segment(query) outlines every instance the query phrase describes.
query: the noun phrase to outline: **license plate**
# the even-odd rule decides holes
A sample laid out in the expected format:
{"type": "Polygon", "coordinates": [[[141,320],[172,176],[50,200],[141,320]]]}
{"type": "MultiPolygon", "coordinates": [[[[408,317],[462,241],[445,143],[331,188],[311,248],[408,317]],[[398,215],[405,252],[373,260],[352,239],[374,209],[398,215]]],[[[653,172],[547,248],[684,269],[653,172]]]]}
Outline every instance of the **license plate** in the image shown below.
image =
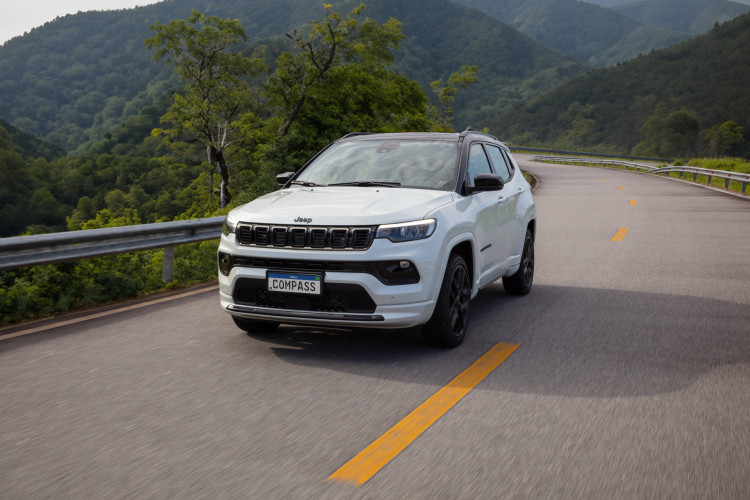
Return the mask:
{"type": "Polygon", "coordinates": [[[267,289],[271,292],[277,292],[314,295],[321,295],[322,291],[322,276],[318,275],[291,274],[285,273],[269,272],[267,275],[267,289]]]}

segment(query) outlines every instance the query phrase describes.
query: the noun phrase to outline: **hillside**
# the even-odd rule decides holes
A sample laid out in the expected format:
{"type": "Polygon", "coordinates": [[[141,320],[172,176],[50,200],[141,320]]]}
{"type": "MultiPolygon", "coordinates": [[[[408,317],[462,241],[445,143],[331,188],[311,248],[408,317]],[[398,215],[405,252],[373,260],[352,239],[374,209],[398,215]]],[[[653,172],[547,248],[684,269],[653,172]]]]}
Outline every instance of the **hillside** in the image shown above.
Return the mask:
{"type": "Polygon", "coordinates": [[[693,35],[701,34],[712,28],[715,23],[725,22],[750,11],[750,6],[726,0],[641,0],[613,7],[618,12],[644,24],[693,35]]]}
{"type": "MultiPolygon", "coordinates": [[[[152,34],[148,27],[158,21],[165,23],[176,18],[186,18],[193,7],[207,14],[240,19],[249,38],[247,51],[265,38],[277,37],[322,15],[323,6],[303,0],[168,0],[161,3],[129,10],[81,13],[60,18],[0,46],[0,116],[15,126],[70,150],[100,140],[108,131],[145,107],[158,104],[171,88],[172,70],[162,62],[155,62],[142,42],[152,34]]],[[[401,21],[406,38],[397,53],[395,64],[399,71],[417,80],[428,89],[429,82],[446,77],[465,63],[479,65],[479,83],[459,95],[456,104],[456,127],[481,126],[485,119],[505,107],[533,97],[582,72],[583,66],[528,38],[491,17],[444,0],[417,0],[407,3],[394,0],[370,0],[364,14],[381,22],[392,16],[401,21]]],[[[334,2],[334,7],[347,12],[353,4],[334,2]]]]}
{"type": "Polygon", "coordinates": [[[29,159],[42,158],[49,160],[63,156],[65,153],[62,148],[41,140],[36,137],[13,126],[0,118],[0,136],[2,136],[2,148],[9,151],[13,151],[23,157],[29,159]]]}
{"type": "Polygon", "coordinates": [[[718,26],[706,34],[677,45],[610,68],[597,70],[578,78],[511,112],[501,114],[493,120],[491,130],[505,129],[508,137],[521,144],[545,143],[565,147],[654,154],[666,154],[666,144],[658,144],[660,128],[690,140],[688,152],[710,154],[707,133],[715,135],[721,124],[732,121],[741,127],[745,138],[725,153],[749,155],[750,149],[750,95],[746,90],[750,74],[750,13],[718,26]],[[680,131],[680,120],[686,129],[680,131]]]}
{"type": "Polygon", "coordinates": [[[662,48],[687,39],[687,35],[647,25],[606,8],[575,0],[453,0],[458,3],[482,11],[512,26],[532,38],[573,58],[593,66],[609,66],[655,49],[662,48]]]}

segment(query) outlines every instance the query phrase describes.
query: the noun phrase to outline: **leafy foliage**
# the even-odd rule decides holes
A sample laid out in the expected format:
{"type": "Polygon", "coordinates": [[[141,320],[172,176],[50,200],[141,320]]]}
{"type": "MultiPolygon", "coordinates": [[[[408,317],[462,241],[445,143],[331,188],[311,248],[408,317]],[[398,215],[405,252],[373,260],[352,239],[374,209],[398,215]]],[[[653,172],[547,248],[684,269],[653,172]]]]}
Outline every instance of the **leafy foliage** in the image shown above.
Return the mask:
{"type": "Polygon", "coordinates": [[[166,56],[168,62],[174,63],[176,72],[184,87],[183,93],[174,93],[174,101],[169,111],[162,120],[175,126],[170,129],[156,129],[155,133],[164,135],[171,147],[181,150],[189,143],[199,141],[206,147],[209,165],[215,165],[221,176],[220,205],[222,209],[231,201],[228,188],[229,178],[226,155],[232,142],[237,139],[235,120],[251,106],[252,96],[245,75],[262,71],[264,64],[262,60],[252,60],[239,53],[227,50],[246,36],[238,20],[206,16],[194,10],[187,20],[176,19],[165,25],[158,23],[151,27],[157,35],[146,40],[146,46],[156,50],[154,58],[158,60],[166,56]]]}
{"type": "Polygon", "coordinates": [[[712,152],[710,143],[725,122],[733,122],[731,138],[720,151],[724,154],[750,155],[750,142],[746,136],[740,139],[737,133],[750,130],[750,95],[745,90],[750,73],[750,13],[716,27],[707,34],[611,68],[596,70],[512,111],[500,114],[490,123],[507,125],[510,137],[517,143],[540,144],[568,149],[591,148],[597,147],[615,153],[698,155],[712,152]],[[662,132],[673,137],[660,136],[657,130],[662,126],[673,127],[662,132]],[[681,142],[680,133],[688,142],[681,142]]]}

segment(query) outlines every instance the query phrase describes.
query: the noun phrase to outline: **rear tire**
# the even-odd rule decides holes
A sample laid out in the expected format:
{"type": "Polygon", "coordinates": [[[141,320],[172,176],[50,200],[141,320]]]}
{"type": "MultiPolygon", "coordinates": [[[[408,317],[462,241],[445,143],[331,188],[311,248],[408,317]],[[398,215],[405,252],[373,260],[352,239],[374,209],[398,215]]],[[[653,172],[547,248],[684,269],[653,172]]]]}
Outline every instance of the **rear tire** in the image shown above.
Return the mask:
{"type": "Polygon", "coordinates": [[[532,287],[534,274],[534,240],[532,232],[527,229],[524,241],[524,245],[521,260],[520,266],[517,272],[511,276],[503,277],[503,284],[507,293],[513,295],[525,295],[529,293],[532,287]]]}
{"type": "Polygon", "coordinates": [[[457,254],[452,254],[449,259],[436,306],[431,318],[423,327],[422,332],[425,339],[430,344],[442,347],[456,347],[462,343],[468,330],[469,318],[469,303],[471,299],[471,280],[467,265],[462,257],[457,254]]]}
{"type": "Polygon", "coordinates": [[[232,318],[237,327],[245,331],[249,334],[254,333],[268,333],[274,331],[279,327],[280,323],[268,321],[258,320],[247,318],[243,318],[232,316],[232,318]]]}

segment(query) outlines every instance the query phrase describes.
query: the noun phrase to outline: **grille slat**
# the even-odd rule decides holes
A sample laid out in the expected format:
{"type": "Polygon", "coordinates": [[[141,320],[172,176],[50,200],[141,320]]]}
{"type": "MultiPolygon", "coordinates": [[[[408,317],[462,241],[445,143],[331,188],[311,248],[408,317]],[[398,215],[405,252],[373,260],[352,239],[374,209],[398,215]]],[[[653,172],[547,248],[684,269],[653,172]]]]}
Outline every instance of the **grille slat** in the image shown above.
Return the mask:
{"type": "Polygon", "coordinates": [[[287,227],[272,227],[272,237],[273,245],[282,247],[287,245],[287,227]]]}
{"type": "Polygon", "coordinates": [[[255,243],[258,245],[268,245],[270,236],[270,228],[267,226],[255,226],[254,234],[255,238],[255,243]]]}
{"type": "Polygon", "coordinates": [[[236,243],[243,246],[269,246],[299,249],[323,249],[328,248],[338,250],[352,249],[357,250],[367,250],[373,242],[375,231],[375,227],[316,227],[255,225],[250,223],[239,223],[237,229],[236,243]]]}
{"type": "Polygon", "coordinates": [[[348,229],[336,228],[330,230],[330,246],[333,248],[346,248],[348,241],[348,229]]]}

